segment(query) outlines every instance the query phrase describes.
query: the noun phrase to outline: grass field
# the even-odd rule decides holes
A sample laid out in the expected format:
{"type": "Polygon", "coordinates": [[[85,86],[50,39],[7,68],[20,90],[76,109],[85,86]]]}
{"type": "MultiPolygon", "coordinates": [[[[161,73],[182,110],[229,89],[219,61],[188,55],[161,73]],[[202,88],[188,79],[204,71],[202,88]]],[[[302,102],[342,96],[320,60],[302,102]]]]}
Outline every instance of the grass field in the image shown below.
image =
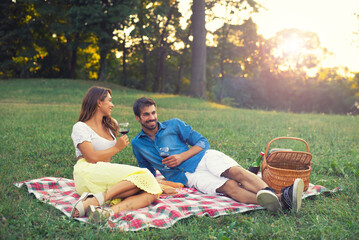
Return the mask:
{"type": "MultiPolygon", "coordinates": [[[[313,199],[304,199],[301,211],[297,214],[281,212],[274,214],[267,211],[258,211],[215,218],[205,217],[192,217],[179,221],[171,228],[165,230],[149,229],[137,232],[123,232],[110,230],[72,220],[56,209],[37,200],[24,189],[18,189],[12,183],[47,176],[72,178],[72,170],[76,160],[73,144],[70,136],[73,124],[77,121],[83,96],[89,87],[100,83],[87,81],[34,79],[0,80],[0,235],[0,239],[239,239],[359,239],[359,200],[358,193],[359,161],[359,117],[316,114],[302,114],[236,109],[181,96],[147,93],[103,83],[101,85],[109,87],[113,90],[113,101],[116,106],[112,113],[114,119],[129,121],[132,126],[128,137],[132,138],[139,132],[140,128],[132,113],[132,105],[135,99],[144,95],[154,98],[158,105],[159,122],[176,117],[184,120],[208,139],[213,149],[220,150],[237,160],[242,166],[247,167],[264,150],[271,139],[281,136],[292,136],[306,139],[313,155],[312,166],[311,183],[322,185],[330,189],[341,186],[344,191],[330,196],[318,196],[313,199]]],[[[114,162],[137,165],[130,146],[112,158],[114,162]]],[[[304,150],[303,145],[284,141],[275,146],[304,150]]]]}

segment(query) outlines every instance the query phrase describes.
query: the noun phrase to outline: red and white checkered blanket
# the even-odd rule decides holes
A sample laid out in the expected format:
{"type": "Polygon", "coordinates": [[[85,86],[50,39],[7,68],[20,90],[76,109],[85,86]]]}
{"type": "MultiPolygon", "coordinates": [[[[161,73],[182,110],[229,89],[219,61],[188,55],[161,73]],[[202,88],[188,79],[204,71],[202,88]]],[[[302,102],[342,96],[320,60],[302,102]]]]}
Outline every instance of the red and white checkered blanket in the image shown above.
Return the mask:
{"type": "MultiPolygon", "coordinates": [[[[263,209],[261,206],[252,204],[245,204],[237,202],[225,196],[218,195],[214,196],[206,195],[192,188],[180,188],[177,195],[169,196],[163,195],[149,206],[141,209],[123,212],[116,215],[116,218],[110,218],[105,225],[111,228],[117,228],[123,231],[136,231],[145,228],[151,227],[164,229],[170,227],[179,220],[193,215],[200,216],[207,215],[211,217],[217,217],[222,215],[226,215],[245,212],[254,210],[263,209]]],[[[69,179],[50,177],[44,177],[36,179],[24,181],[14,184],[18,187],[26,186],[29,193],[33,193],[37,199],[53,206],[69,217],[74,203],[78,200],[79,196],[75,191],[74,181],[69,179]]],[[[342,190],[339,188],[329,190],[323,186],[315,185],[310,185],[309,189],[303,194],[303,199],[307,197],[324,193],[330,193],[342,190]]],[[[88,217],[76,218],[76,219],[83,222],[88,222],[88,217]]]]}

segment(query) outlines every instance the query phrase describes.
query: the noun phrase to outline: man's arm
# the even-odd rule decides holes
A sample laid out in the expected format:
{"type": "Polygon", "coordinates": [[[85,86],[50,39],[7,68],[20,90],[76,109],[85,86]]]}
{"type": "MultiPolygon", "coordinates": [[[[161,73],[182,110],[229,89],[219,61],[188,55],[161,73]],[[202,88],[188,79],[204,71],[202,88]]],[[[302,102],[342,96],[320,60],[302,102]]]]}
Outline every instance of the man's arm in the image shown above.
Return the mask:
{"type": "Polygon", "coordinates": [[[184,152],[179,154],[175,154],[163,159],[162,163],[170,167],[176,167],[181,164],[181,163],[194,156],[200,152],[205,149],[206,150],[210,148],[210,146],[208,140],[199,133],[192,129],[192,127],[181,120],[177,119],[175,119],[177,126],[177,133],[180,138],[185,144],[193,146],[190,149],[184,152]]]}
{"type": "Polygon", "coordinates": [[[180,154],[175,154],[167,157],[162,160],[162,163],[168,166],[169,167],[176,167],[191,157],[197,154],[203,150],[204,149],[198,146],[193,146],[188,150],[180,154]]]}
{"type": "Polygon", "coordinates": [[[210,148],[210,145],[207,139],[200,134],[200,133],[196,131],[189,125],[181,120],[177,119],[177,121],[178,129],[177,129],[179,137],[183,140],[182,141],[191,146],[196,146],[201,147],[201,148],[206,150],[210,148]]]}

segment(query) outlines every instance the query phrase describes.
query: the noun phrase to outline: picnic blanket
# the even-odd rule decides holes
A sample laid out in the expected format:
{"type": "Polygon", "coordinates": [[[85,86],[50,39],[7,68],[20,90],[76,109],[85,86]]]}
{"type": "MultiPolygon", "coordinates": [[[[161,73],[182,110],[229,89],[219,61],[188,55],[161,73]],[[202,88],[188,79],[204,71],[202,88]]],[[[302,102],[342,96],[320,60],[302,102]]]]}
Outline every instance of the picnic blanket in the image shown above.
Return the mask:
{"type": "MultiPolygon", "coordinates": [[[[245,204],[237,202],[228,197],[219,195],[213,196],[204,194],[192,188],[181,188],[177,190],[178,194],[168,196],[162,195],[154,202],[150,206],[136,210],[122,212],[114,217],[110,218],[103,226],[111,228],[117,228],[123,231],[135,231],[150,227],[163,229],[168,228],[175,224],[178,220],[193,216],[202,216],[206,215],[213,217],[238,213],[242,213],[255,210],[263,209],[263,207],[253,204],[245,204]]],[[[74,181],[72,179],[48,177],[41,178],[14,183],[16,187],[26,186],[29,193],[34,194],[37,199],[53,206],[69,217],[74,203],[79,199],[79,195],[75,191],[74,181]]],[[[309,188],[303,195],[303,199],[311,196],[340,191],[341,187],[330,190],[322,186],[310,184],[309,188]]],[[[88,222],[88,217],[76,218],[76,220],[83,222],[88,222]]]]}

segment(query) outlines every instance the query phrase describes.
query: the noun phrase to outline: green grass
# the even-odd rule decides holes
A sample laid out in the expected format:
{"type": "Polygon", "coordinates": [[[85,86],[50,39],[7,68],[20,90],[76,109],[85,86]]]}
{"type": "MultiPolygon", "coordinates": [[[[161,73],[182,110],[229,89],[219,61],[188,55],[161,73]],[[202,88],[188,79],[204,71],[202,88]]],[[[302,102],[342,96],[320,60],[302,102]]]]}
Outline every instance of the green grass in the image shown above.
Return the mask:
{"type": "MultiPolygon", "coordinates": [[[[101,228],[69,219],[58,210],[37,200],[24,189],[18,189],[12,183],[47,176],[72,178],[72,168],[76,161],[73,144],[70,136],[73,125],[77,120],[83,95],[89,87],[100,83],[87,81],[35,79],[0,80],[0,239],[182,239],[351,239],[359,237],[358,179],[359,175],[359,118],[350,116],[311,114],[302,114],[234,109],[186,97],[142,92],[109,84],[101,83],[113,90],[113,101],[116,106],[112,114],[116,119],[129,121],[131,125],[130,139],[141,130],[132,113],[132,105],[135,99],[144,95],[152,97],[158,102],[159,121],[177,117],[190,124],[198,131],[208,138],[212,148],[220,150],[236,159],[242,166],[247,167],[258,155],[260,151],[264,151],[269,141],[277,136],[294,136],[306,139],[313,155],[312,166],[311,183],[322,185],[330,189],[342,186],[343,192],[328,196],[323,195],[304,200],[301,211],[297,214],[283,213],[273,214],[267,211],[257,211],[220,217],[214,219],[209,217],[192,217],[180,221],[167,230],[151,229],[135,232],[123,232],[101,228]]],[[[113,158],[113,162],[137,165],[130,146],[113,158]]],[[[304,145],[283,141],[273,147],[289,147],[302,150],[304,145]]]]}

